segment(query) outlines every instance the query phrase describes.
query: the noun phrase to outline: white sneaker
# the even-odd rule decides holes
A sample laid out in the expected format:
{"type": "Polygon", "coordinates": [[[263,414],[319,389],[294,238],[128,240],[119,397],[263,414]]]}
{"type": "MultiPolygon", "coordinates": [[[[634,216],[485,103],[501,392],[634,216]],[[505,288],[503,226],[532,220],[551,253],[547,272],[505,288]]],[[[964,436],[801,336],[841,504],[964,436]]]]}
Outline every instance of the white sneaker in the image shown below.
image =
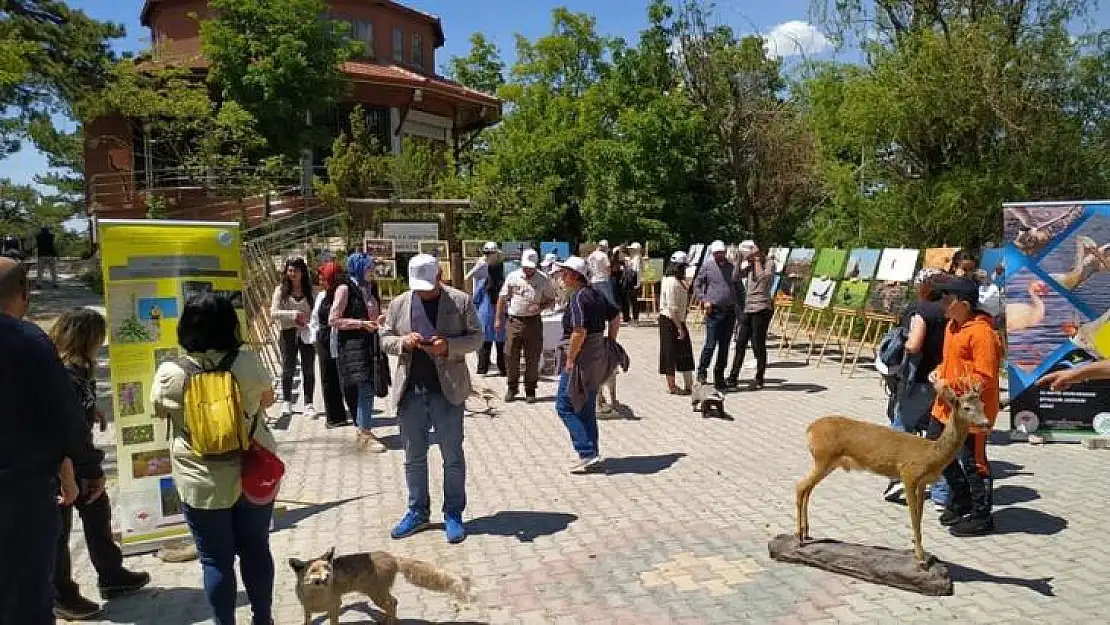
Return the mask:
{"type": "Polygon", "coordinates": [[[281,407],[281,412],[282,416],[287,416],[292,414],[292,408],[291,403],[287,401],[283,401],[281,407]]]}
{"type": "Polygon", "coordinates": [[[313,419],[317,418],[317,414],[314,405],[309,404],[304,407],[304,414],[308,417],[313,419]]]}
{"type": "Polygon", "coordinates": [[[596,455],[591,457],[579,460],[569,468],[569,473],[579,475],[588,473],[591,467],[602,461],[600,455],[596,455]]]}

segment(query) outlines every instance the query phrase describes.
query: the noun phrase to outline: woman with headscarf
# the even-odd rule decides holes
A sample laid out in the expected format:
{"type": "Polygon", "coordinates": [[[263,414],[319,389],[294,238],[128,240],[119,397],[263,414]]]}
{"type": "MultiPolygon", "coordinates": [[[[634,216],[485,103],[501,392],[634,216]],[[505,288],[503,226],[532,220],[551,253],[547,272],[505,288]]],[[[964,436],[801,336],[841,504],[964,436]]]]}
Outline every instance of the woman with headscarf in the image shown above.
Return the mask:
{"type": "Polygon", "coordinates": [[[690,395],[693,387],[693,372],[695,368],[691,341],[685,321],[689,308],[689,285],[686,279],[687,255],[680,250],[671,255],[669,271],[662,281],[659,306],[659,331],[660,341],[659,372],[666,377],[669,394],[690,395]],[[684,388],[676,386],[676,372],[682,372],[684,383],[684,388]]]}
{"type": "Polygon", "coordinates": [[[478,352],[477,374],[482,375],[488,374],[491,363],[491,351],[496,345],[496,362],[499,376],[507,375],[505,355],[505,346],[508,322],[505,314],[498,332],[496,321],[497,300],[505,279],[504,265],[499,256],[499,252],[495,244],[487,243],[483,250],[484,257],[478,264],[484,268],[480,271],[471,270],[474,281],[473,298],[484,335],[484,341],[478,352]]]}

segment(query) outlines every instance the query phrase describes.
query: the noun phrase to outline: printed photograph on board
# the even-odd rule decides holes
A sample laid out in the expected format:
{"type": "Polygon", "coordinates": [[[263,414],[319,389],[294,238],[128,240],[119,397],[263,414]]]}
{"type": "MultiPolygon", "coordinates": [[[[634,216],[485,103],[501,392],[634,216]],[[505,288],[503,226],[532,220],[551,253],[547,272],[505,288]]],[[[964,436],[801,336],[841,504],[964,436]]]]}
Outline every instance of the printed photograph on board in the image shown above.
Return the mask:
{"type": "Polygon", "coordinates": [[[767,260],[774,263],[776,273],[782,273],[785,267],[787,259],[789,255],[790,249],[783,247],[773,247],[767,250],[766,255],[767,260]]]}
{"type": "Polygon", "coordinates": [[[142,382],[133,381],[117,384],[116,403],[118,411],[120,417],[126,417],[144,414],[144,401],[145,401],[142,382]]]}
{"type": "Polygon", "coordinates": [[[1008,347],[1007,360],[1013,366],[1026,373],[1032,373],[1040,367],[1046,358],[1077,334],[1080,328],[1089,321],[1063,294],[1055,290],[1029,270],[1024,268],[1008,278],[1006,287],[1007,295],[1005,314],[1008,347]]]}
{"type": "Polygon", "coordinates": [[[130,283],[128,284],[109,284],[107,288],[107,315],[111,325],[112,342],[122,343],[151,343],[159,341],[161,337],[161,319],[140,318],[139,301],[157,300],[157,285],[153,283],[130,283]]]}
{"type": "Polygon", "coordinates": [[[153,353],[154,354],[155,370],[164,363],[167,362],[173,362],[180,358],[180,350],[177,348],[165,348],[161,349],[155,349],[153,353]]]}
{"type": "Polygon", "coordinates": [[[397,262],[392,260],[385,260],[381,261],[376,261],[374,265],[373,270],[376,279],[383,280],[394,280],[397,276],[397,262]]]}
{"type": "Polygon", "coordinates": [[[483,257],[483,247],[486,241],[478,240],[464,240],[462,243],[462,254],[465,259],[477,259],[483,257]]]}
{"type": "Polygon", "coordinates": [[[169,449],[162,449],[160,450],[135,452],[131,454],[132,472],[133,479],[138,479],[168,475],[171,473],[171,461],[169,449]]]}
{"type": "Polygon", "coordinates": [[[848,254],[847,250],[831,248],[825,248],[818,251],[812,270],[812,275],[819,277],[823,277],[835,279],[840,277],[846,262],[848,254]]]}
{"type": "Polygon", "coordinates": [[[558,241],[549,241],[545,242],[541,242],[539,252],[541,259],[546,257],[547,253],[555,253],[557,260],[563,261],[570,256],[570,247],[569,243],[558,241]]]}
{"type": "Polygon", "coordinates": [[[1110,309],[1110,218],[1100,213],[1091,217],[1065,239],[1056,244],[1039,263],[1040,268],[1050,276],[1053,281],[1090,309],[1095,317],[1110,309]]]}
{"type": "Polygon", "coordinates": [[[419,241],[419,252],[423,254],[430,254],[438,259],[449,260],[449,247],[447,241],[437,240],[439,241],[419,241]]]}
{"type": "Polygon", "coordinates": [[[395,259],[395,253],[395,242],[391,239],[382,239],[368,238],[364,240],[364,247],[365,253],[377,260],[395,259]]]}
{"type": "Polygon", "coordinates": [[[126,426],[121,428],[121,436],[122,442],[126,445],[136,445],[154,442],[155,434],[153,424],[144,424],[146,425],[126,426]]]}
{"type": "Polygon", "coordinates": [[[858,310],[863,309],[867,301],[867,296],[870,286],[870,282],[861,280],[846,280],[839,283],[834,300],[834,307],[858,310]]]}
{"type": "Polygon", "coordinates": [[[449,282],[452,280],[451,263],[448,261],[439,261],[438,265],[440,273],[440,280],[443,282],[449,282]]]}
{"type": "Polygon", "coordinates": [[[1066,230],[1082,216],[1084,211],[1083,206],[1074,204],[1050,204],[1046,205],[1006,205],[1003,210],[1003,235],[1005,240],[1012,243],[1020,251],[1029,256],[1035,256],[1045,249],[1053,239],[1066,230]]]}
{"type": "Polygon", "coordinates": [[[881,250],[877,249],[857,248],[850,251],[843,276],[846,279],[851,279],[870,280],[874,277],[879,264],[881,250]]]}
{"type": "Polygon", "coordinates": [[[886,282],[909,282],[915,274],[919,254],[919,250],[900,248],[885,248],[882,253],[876,274],[875,279],[886,282]]]}
{"type": "Polygon", "coordinates": [[[520,261],[524,249],[532,249],[532,243],[523,241],[504,241],[501,245],[502,256],[507,260],[520,261]]]}
{"type": "Polygon", "coordinates": [[[907,284],[898,282],[877,283],[871,287],[867,300],[866,311],[871,313],[892,316],[899,315],[909,300],[911,291],[907,284]]]}
{"type": "Polygon", "coordinates": [[[802,277],[807,277],[811,275],[811,271],[817,250],[810,248],[795,248],[790,252],[783,272],[789,276],[802,277]]]}
{"type": "MultiPolygon", "coordinates": [[[[182,301],[187,303],[195,296],[199,294],[211,292],[215,289],[212,282],[204,281],[182,281],[182,301]]],[[[284,266],[284,259],[280,259],[281,266],[284,266]]]]}
{"type": "Polygon", "coordinates": [[[923,268],[933,268],[945,272],[950,272],[954,270],[954,261],[961,248],[955,247],[950,247],[946,248],[930,248],[925,250],[923,264],[923,268]]]}
{"type": "Polygon", "coordinates": [[[813,278],[810,283],[805,299],[804,305],[823,309],[829,307],[832,302],[837,283],[835,280],[829,279],[813,278]]]}

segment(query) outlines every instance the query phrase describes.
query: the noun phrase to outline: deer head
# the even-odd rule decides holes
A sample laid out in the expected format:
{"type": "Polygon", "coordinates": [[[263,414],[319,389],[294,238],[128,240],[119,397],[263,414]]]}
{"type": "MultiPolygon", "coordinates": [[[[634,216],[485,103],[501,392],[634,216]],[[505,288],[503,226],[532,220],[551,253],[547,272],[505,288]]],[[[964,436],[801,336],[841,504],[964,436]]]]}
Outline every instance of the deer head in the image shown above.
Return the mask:
{"type": "Polygon", "coordinates": [[[982,427],[989,427],[989,422],[985,414],[984,404],[981,397],[982,385],[979,381],[968,380],[959,384],[957,388],[946,385],[941,393],[941,399],[953,408],[953,417],[960,423],[982,427]]]}

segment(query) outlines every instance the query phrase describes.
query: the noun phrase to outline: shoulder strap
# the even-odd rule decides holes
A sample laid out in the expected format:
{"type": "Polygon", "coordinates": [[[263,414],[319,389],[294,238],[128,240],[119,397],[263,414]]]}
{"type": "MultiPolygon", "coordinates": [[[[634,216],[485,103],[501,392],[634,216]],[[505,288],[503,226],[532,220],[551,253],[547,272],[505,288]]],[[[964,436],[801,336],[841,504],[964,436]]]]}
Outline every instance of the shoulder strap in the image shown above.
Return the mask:
{"type": "Polygon", "coordinates": [[[239,349],[234,350],[229,352],[223,357],[214,370],[222,372],[230,372],[239,354],[239,349]]]}

